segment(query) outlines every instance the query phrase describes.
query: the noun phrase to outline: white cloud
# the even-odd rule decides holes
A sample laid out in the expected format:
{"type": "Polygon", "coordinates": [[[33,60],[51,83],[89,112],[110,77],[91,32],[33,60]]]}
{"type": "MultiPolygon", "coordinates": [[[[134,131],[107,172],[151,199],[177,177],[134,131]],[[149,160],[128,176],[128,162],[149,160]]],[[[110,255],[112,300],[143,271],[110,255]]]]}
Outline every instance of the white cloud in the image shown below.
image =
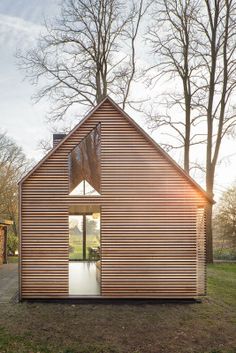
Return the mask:
{"type": "Polygon", "coordinates": [[[17,47],[23,47],[27,46],[35,40],[38,35],[43,29],[43,27],[39,25],[22,19],[17,17],[0,14],[0,44],[12,50],[16,50],[17,47]]]}

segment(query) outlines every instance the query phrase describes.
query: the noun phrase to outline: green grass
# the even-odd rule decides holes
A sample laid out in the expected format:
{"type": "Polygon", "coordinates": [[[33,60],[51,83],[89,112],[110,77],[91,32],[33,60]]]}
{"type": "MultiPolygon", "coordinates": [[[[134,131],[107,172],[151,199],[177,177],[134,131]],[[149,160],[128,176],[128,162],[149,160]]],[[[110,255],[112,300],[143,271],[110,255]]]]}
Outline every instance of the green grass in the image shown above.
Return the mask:
{"type": "Polygon", "coordinates": [[[236,353],[236,264],[221,264],[209,265],[208,270],[208,295],[201,304],[160,303],[102,304],[84,304],[40,303],[0,304],[0,353],[160,353],[236,353]]]}
{"type": "Polygon", "coordinates": [[[221,264],[208,265],[208,292],[209,296],[220,301],[224,303],[232,306],[236,309],[236,263],[219,263],[221,264]]]}
{"type": "Polygon", "coordinates": [[[30,341],[30,340],[23,336],[12,336],[11,334],[7,333],[6,333],[4,329],[0,328],[0,352],[3,353],[20,353],[22,352],[27,353],[31,353],[35,352],[40,353],[52,353],[45,347],[41,347],[30,341]]]}
{"type": "Polygon", "coordinates": [[[8,333],[6,333],[4,329],[0,328],[0,353],[119,353],[118,351],[111,347],[105,344],[80,344],[76,349],[72,348],[57,348],[56,352],[55,352],[53,348],[48,348],[41,344],[36,344],[32,341],[28,335],[22,336],[14,336],[8,333]]]}

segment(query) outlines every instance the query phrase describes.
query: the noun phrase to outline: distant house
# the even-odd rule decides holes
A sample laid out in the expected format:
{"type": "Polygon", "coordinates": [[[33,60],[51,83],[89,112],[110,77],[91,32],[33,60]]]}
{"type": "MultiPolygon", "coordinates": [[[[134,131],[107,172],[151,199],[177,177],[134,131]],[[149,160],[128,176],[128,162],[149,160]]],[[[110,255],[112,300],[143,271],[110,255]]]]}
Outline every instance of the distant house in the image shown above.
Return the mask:
{"type": "Polygon", "coordinates": [[[7,262],[7,228],[8,226],[13,224],[13,222],[9,220],[3,219],[0,218],[0,265],[8,263],[7,262]]]}
{"type": "Polygon", "coordinates": [[[56,134],[53,149],[20,181],[20,294],[22,299],[33,298],[69,298],[73,297],[130,298],[195,298],[205,294],[205,231],[204,210],[208,202],[212,202],[208,195],[119,107],[108,97],[98,105],[67,135],[56,134]]]}

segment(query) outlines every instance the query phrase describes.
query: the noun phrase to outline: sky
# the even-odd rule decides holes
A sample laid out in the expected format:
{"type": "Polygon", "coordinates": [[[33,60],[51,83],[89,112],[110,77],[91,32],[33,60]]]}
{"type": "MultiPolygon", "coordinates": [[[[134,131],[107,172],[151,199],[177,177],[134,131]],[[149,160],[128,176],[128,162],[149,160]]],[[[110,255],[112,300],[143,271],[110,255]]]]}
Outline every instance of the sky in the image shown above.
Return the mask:
{"type": "MultiPolygon", "coordinates": [[[[28,158],[38,161],[42,157],[43,153],[39,146],[39,141],[44,138],[49,139],[52,133],[45,121],[49,106],[47,101],[41,101],[34,105],[31,98],[34,93],[36,88],[29,83],[24,77],[24,73],[17,66],[17,59],[14,57],[18,49],[24,50],[35,45],[36,39],[39,34],[43,29],[44,18],[50,18],[56,15],[58,11],[59,0],[0,0],[0,131],[5,132],[21,146],[28,158]]],[[[223,161],[218,167],[216,172],[215,193],[217,201],[223,191],[236,180],[236,141],[231,139],[224,142],[220,157],[223,161]]],[[[148,132],[148,128],[143,116],[128,109],[128,113],[148,132]]],[[[153,132],[149,131],[153,138],[158,142],[163,141],[163,136],[160,136],[158,131],[153,132]]],[[[173,151],[171,156],[180,164],[182,157],[179,153],[173,151]]],[[[199,175],[195,175],[197,181],[204,187],[204,178],[199,175]]],[[[193,158],[197,159],[201,159],[200,152],[196,150],[193,158]]],[[[78,123],[75,119],[74,123],[78,123]]]]}

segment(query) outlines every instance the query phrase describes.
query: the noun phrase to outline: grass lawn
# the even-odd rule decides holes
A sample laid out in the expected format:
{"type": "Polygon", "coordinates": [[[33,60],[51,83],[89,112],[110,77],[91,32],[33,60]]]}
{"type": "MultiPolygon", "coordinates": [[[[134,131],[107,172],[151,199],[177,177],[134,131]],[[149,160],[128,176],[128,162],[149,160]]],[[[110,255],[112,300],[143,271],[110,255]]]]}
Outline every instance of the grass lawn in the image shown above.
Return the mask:
{"type": "Polygon", "coordinates": [[[12,304],[0,304],[0,353],[160,353],[236,353],[236,264],[219,264],[208,266],[208,295],[201,304],[196,303],[192,304],[158,304],[79,304],[75,305],[67,304],[30,303],[12,304]]]}

